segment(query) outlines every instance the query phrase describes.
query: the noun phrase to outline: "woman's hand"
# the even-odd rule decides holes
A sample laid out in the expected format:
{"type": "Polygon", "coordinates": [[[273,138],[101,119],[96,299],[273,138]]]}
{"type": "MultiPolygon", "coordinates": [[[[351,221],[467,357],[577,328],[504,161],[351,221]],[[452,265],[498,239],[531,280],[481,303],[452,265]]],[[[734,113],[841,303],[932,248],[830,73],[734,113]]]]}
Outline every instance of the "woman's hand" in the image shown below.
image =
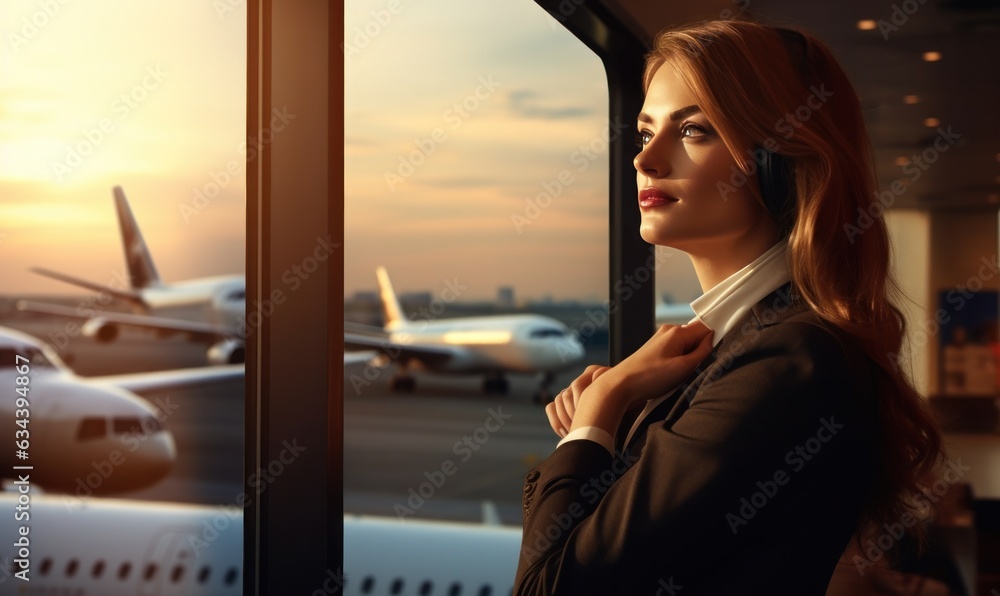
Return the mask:
{"type": "Polygon", "coordinates": [[[559,437],[565,437],[572,425],[577,403],[586,388],[598,377],[610,369],[610,367],[597,365],[590,365],[565,389],[555,396],[554,401],[546,405],[545,410],[551,427],[559,437]]]}
{"type": "Polygon", "coordinates": [[[545,408],[552,429],[561,437],[572,430],[586,426],[598,426],[614,436],[623,414],[631,404],[660,396],[682,382],[711,351],[713,332],[699,322],[680,326],[664,325],[638,350],[613,368],[591,365],[545,408]]]}
{"type": "Polygon", "coordinates": [[[701,321],[685,325],[662,325],[646,343],[611,370],[613,375],[604,380],[614,384],[614,398],[627,407],[631,403],[656,398],[680,384],[712,350],[712,332],[701,321]]]}

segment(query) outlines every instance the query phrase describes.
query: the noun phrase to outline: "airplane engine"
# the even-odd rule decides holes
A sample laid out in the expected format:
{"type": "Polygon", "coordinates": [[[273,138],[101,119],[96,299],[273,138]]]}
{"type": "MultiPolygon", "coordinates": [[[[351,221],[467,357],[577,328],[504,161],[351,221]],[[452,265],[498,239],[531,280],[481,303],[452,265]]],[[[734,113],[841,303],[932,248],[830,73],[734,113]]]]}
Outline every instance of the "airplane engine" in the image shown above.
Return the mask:
{"type": "Polygon", "coordinates": [[[118,335],[118,326],[98,317],[90,319],[82,325],[81,330],[84,335],[101,343],[109,343],[115,340],[118,335]]]}
{"type": "Polygon", "coordinates": [[[237,364],[245,362],[245,342],[233,339],[227,339],[214,344],[208,351],[208,359],[211,364],[221,365],[224,364],[237,364]]]}

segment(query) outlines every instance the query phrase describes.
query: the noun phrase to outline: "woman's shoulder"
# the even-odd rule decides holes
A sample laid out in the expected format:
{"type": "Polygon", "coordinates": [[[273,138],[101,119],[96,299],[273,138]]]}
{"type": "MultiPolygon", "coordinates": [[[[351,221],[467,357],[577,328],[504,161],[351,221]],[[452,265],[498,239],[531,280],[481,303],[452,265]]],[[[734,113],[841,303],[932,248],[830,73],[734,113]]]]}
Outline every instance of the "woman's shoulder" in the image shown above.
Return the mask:
{"type": "Polygon", "coordinates": [[[789,390],[793,388],[811,393],[848,392],[858,396],[873,394],[876,383],[875,365],[858,339],[843,329],[827,321],[810,308],[795,302],[782,311],[762,309],[760,303],[719,344],[709,376],[717,378],[727,376],[734,382],[740,381],[750,389],[756,387],[762,393],[773,393],[780,387],[789,390]],[[768,312],[776,313],[769,317],[768,312]]]}
{"type": "Polygon", "coordinates": [[[858,363],[858,357],[864,354],[863,347],[857,338],[844,329],[823,318],[800,297],[790,284],[786,283],[752,306],[744,316],[723,339],[720,345],[720,353],[728,349],[738,351],[756,347],[778,353],[796,353],[803,357],[812,354],[819,358],[858,363]]]}

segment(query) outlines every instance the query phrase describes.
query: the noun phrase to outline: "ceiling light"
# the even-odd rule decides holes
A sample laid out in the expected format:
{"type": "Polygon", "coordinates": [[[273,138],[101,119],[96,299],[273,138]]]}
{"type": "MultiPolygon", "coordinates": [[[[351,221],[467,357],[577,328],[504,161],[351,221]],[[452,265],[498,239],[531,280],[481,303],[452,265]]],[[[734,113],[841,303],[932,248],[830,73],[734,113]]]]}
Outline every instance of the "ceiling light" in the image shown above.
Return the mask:
{"type": "Polygon", "coordinates": [[[863,20],[859,20],[856,25],[859,30],[873,30],[877,27],[876,21],[868,19],[863,20]]]}
{"type": "Polygon", "coordinates": [[[907,104],[911,105],[916,104],[920,102],[919,96],[915,95],[906,95],[908,96],[904,96],[904,102],[907,104]]]}
{"type": "Polygon", "coordinates": [[[939,119],[931,117],[924,119],[923,123],[927,127],[936,127],[940,125],[939,119]]]}
{"type": "Polygon", "coordinates": [[[932,62],[938,61],[942,58],[940,52],[934,51],[928,51],[923,54],[923,58],[925,61],[932,62]]]}
{"type": "Polygon", "coordinates": [[[894,162],[896,166],[900,166],[901,167],[906,166],[909,162],[909,158],[902,156],[900,156],[895,158],[894,162]]]}

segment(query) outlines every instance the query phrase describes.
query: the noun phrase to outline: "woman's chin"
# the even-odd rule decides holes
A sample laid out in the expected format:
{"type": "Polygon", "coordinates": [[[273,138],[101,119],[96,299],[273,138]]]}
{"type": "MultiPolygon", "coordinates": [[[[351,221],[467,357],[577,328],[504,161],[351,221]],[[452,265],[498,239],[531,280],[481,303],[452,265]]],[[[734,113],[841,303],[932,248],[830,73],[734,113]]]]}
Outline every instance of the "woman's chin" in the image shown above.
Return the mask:
{"type": "Polygon", "coordinates": [[[669,242],[669,238],[667,234],[653,226],[640,225],[640,237],[647,243],[655,245],[667,246],[669,242]]]}

